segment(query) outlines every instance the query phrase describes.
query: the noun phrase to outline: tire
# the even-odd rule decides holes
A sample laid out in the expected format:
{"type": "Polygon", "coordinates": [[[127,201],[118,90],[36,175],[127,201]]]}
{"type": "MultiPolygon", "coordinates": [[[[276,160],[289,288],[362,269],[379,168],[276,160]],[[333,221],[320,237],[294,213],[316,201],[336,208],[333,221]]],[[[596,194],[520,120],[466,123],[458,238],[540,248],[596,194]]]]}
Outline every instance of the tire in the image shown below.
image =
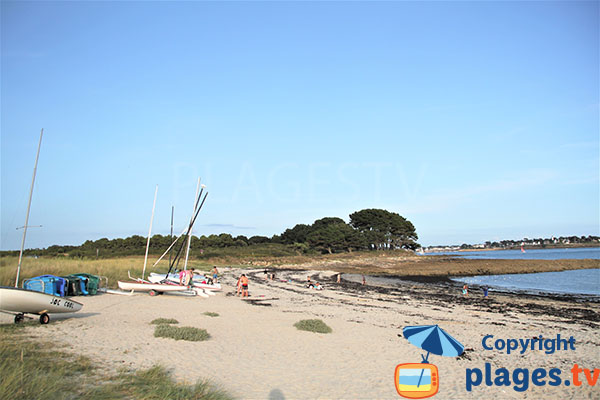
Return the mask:
{"type": "Polygon", "coordinates": [[[16,314],[14,318],[14,323],[17,324],[22,323],[24,319],[24,315],[22,314],[16,314]]]}
{"type": "Polygon", "coordinates": [[[46,313],[44,313],[40,315],[40,324],[42,324],[44,325],[49,323],[50,319],[49,315],[46,313]]]}
{"type": "Polygon", "coordinates": [[[155,296],[159,294],[159,293],[153,290],[151,290],[150,292],[149,290],[149,295],[151,296],[155,296]]]}

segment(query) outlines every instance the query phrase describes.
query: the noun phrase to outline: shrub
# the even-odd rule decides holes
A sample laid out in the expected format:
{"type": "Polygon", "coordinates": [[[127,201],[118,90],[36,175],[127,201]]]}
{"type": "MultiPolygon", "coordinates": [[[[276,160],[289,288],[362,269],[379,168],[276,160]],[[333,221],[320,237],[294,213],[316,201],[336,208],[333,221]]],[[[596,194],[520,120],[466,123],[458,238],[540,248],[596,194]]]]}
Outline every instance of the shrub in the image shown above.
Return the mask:
{"type": "Polygon", "coordinates": [[[161,325],[162,324],[178,324],[178,321],[174,319],[160,318],[159,318],[152,321],[151,320],[151,324],[161,325]]]}
{"type": "Polygon", "coordinates": [[[156,326],[154,336],[159,337],[171,338],[176,340],[199,341],[203,341],[207,340],[211,337],[206,330],[192,327],[178,327],[170,325],[163,324],[156,326]]]}
{"type": "Polygon", "coordinates": [[[218,313],[214,312],[205,312],[202,314],[212,317],[218,317],[219,315],[218,313]]]}
{"type": "Polygon", "coordinates": [[[302,320],[294,324],[297,329],[307,331],[318,333],[331,333],[333,329],[326,325],[322,320],[318,319],[310,319],[308,320],[302,320]]]}

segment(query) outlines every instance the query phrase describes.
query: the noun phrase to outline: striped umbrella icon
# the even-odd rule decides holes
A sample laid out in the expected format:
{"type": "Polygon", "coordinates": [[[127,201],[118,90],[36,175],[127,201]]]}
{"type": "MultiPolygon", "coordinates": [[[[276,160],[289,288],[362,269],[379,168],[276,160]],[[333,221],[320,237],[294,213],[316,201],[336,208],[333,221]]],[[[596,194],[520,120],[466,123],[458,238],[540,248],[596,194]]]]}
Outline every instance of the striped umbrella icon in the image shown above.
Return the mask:
{"type": "MultiPolygon", "coordinates": [[[[408,326],[403,329],[403,336],[412,344],[426,351],[428,353],[424,358],[422,355],[422,363],[428,363],[428,358],[430,353],[443,356],[454,357],[461,355],[464,350],[464,346],[437,325],[424,325],[422,326],[408,326]]],[[[423,374],[423,369],[417,385],[419,387],[423,374]]]]}

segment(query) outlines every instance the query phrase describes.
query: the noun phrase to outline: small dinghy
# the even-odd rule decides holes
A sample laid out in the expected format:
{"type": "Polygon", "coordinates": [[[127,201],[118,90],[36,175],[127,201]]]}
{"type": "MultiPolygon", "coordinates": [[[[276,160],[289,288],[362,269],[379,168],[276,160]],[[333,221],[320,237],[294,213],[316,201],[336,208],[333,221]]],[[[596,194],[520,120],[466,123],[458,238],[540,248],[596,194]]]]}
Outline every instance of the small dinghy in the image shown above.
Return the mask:
{"type": "Polygon", "coordinates": [[[47,313],[67,313],[79,311],[84,305],[69,298],[65,298],[49,294],[21,288],[7,287],[0,287],[0,310],[8,313],[15,314],[15,324],[24,320],[24,314],[35,314],[40,315],[40,323],[47,324],[50,319],[47,313]]]}

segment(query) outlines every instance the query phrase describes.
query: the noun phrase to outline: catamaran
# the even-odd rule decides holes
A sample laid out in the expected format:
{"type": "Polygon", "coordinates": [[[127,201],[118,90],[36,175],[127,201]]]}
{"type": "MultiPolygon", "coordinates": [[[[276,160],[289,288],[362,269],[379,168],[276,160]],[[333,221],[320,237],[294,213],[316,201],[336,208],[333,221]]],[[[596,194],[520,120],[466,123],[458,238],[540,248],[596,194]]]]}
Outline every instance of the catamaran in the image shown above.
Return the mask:
{"type": "MultiPolygon", "coordinates": [[[[178,259],[185,243],[186,242],[182,242],[174,259],[170,265],[169,272],[161,278],[154,278],[151,273],[152,279],[144,280],[152,225],[152,219],[151,219],[144,263],[144,267],[141,279],[132,277],[129,274],[130,281],[118,281],[118,285],[121,290],[128,291],[137,291],[148,292],[152,296],[166,292],[179,292],[198,295],[202,297],[208,297],[203,288],[192,285],[188,286],[179,284],[179,280],[173,281],[164,278],[168,275],[178,259]]],[[[198,187],[196,193],[193,213],[189,225],[175,241],[173,241],[169,247],[154,264],[153,267],[164,257],[182,236],[190,236],[193,225],[207,197],[207,193],[202,197],[205,186],[202,184],[202,190],[198,191],[200,185],[198,181],[198,187]]],[[[154,206],[156,203],[156,190],[155,195],[152,216],[154,215],[154,206]]],[[[220,290],[220,284],[219,287],[214,286],[213,290],[220,290]]],[[[190,242],[188,239],[188,247],[190,242]]],[[[187,262],[187,254],[186,256],[186,264],[187,262]]]]}
{"type": "Polygon", "coordinates": [[[118,281],[118,286],[121,290],[126,291],[132,291],[148,292],[152,296],[165,292],[182,292],[191,290],[187,286],[177,285],[163,284],[131,280],[133,281],[118,281]]]}
{"type": "MultiPolygon", "coordinates": [[[[220,291],[223,289],[219,283],[207,283],[206,280],[201,277],[197,277],[195,276],[193,280],[189,284],[195,288],[199,288],[211,291],[220,291]]],[[[150,282],[157,283],[166,281],[174,283],[179,283],[179,275],[175,274],[154,273],[154,272],[149,275],[148,279],[150,282]]]]}
{"type": "Polygon", "coordinates": [[[15,315],[14,322],[19,323],[23,321],[26,314],[35,314],[40,316],[39,320],[41,324],[47,324],[50,320],[48,313],[67,313],[79,311],[84,305],[69,298],[65,298],[18,287],[20,271],[27,229],[31,203],[37,167],[43,134],[42,128],[40,136],[31,185],[24,229],[17,270],[17,275],[14,287],[0,286],[0,312],[2,312],[15,315]]]}

